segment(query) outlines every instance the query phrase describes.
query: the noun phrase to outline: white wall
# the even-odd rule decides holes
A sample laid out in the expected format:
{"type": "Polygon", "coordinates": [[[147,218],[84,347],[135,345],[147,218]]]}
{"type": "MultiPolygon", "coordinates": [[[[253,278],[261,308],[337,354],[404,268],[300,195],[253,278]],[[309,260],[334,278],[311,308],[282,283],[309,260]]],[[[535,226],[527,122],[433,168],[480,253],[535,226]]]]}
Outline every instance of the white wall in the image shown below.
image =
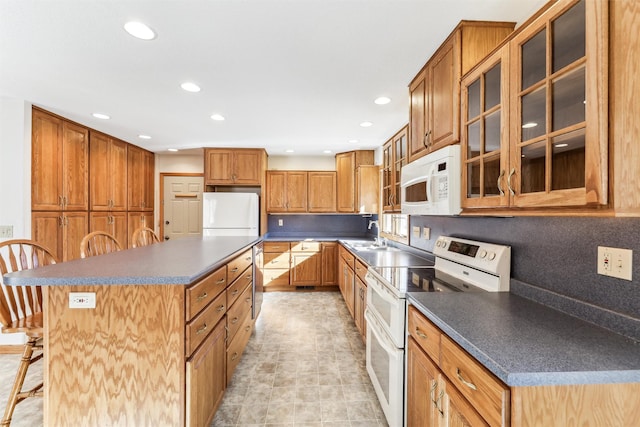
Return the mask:
{"type": "MultiPolygon", "coordinates": [[[[13,225],[13,238],[31,238],[30,206],[31,196],[31,105],[22,100],[0,96],[0,225],[13,225]]],[[[12,345],[23,344],[26,340],[25,334],[0,334],[0,345],[12,345]]]]}

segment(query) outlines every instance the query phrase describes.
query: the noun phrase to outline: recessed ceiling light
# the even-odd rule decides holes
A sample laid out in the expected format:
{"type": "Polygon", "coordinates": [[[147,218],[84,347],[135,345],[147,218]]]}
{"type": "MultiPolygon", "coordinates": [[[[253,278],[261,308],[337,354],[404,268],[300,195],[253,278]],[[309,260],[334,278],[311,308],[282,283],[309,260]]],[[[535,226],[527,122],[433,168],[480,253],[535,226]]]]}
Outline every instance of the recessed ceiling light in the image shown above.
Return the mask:
{"type": "Polygon", "coordinates": [[[92,116],[96,118],[106,120],[110,119],[110,116],[102,113],[93,113],[92,116]]]}
{"type": "Polygon", "coordinates": [[[148,140],[152,138],[150,137],[152,136],[141,134],[137,136],[141,139],[143,139],[148,140]]]}
{"type": "Polygon", "coordinates": [[[294,150],[292,149],[288,149],[284,151],[287,153],[294,153],[294,150]]]}
{"type": "Polygon", "coordinates": [[[127,32],[131,35],[139,39],[146,40],[151,40],[155,39],[156,35],[154,31],[149,27],[143,23],[134,21],[129,22],[125,23],[124,27],[127,32]]]}
{"type": "Polygon", "coordinates": [[[331,154],[333,152],[330,150],[324,150],[323,153],[327,154],[331,154]]]}
{"type": "Polygon", "coordinates": [[[350,143],[357,143],[360,141],[357,139],[351,139],[347,141],[350,143]]]}
{"type": "Polygon", "coordinates": [[[529,122],[522,125],[523,130],[524,129],[527,129],[532,128],[537,126],[538,124],[534,122],[529,122]]]}
{"type": "Polygon", "coordinates": [[[181,88],[186,91],[195,93],[200,92],[201,88],[197,85],[195,83],[189,82],[185,82],[181,84],[181,88]]]}
{"type": "Polygon", "coordinates": [[[361,125],[359,126],[364,127],[370,127],[374,124],[372,122],[366,121],[359,124],[361,125]]]}
{"type": "Polygon", "coordinates": [[[174,148],[170,148],[168,149],[167,150],[167,151],[174,152],[180,151],[179,150],[174,148]]]}
{"type": "Polygon", "coordinates": [[[374,100],[374,103],[378,105],[385,105],[391,102],[391,99],[387,97],[383,96],[381,97],[379,97],[374,100]]]}
{"type": "Polygon", "coordinates": [[[224,116],[223,116],[219,114],[213,114],[212,116],[211,114],[211,119],[212,119],[216,121],[223,121],[225,120],[224,116]]]}
{"type": "Polygon", "coordinates": [[[560,143],[553,145],[557,148],[563,148],[568,146],[568,144],[566,143],[560,143]]]}

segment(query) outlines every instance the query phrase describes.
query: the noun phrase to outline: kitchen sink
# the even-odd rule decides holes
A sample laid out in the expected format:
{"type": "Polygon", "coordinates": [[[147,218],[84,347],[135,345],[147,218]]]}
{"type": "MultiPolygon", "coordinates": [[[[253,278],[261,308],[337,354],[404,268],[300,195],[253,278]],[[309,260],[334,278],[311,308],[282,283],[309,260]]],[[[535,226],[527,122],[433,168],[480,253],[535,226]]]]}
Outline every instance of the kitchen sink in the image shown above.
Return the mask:
{"type": "Polygon", "coordinates": [[[356,251],[360,252],[361,251],[372,251],[387,252],[391,252],[400,251],[400,249],[394,247],[386,246],[379,245],[372,241],[347,241],[345,243],[356,251]]]}

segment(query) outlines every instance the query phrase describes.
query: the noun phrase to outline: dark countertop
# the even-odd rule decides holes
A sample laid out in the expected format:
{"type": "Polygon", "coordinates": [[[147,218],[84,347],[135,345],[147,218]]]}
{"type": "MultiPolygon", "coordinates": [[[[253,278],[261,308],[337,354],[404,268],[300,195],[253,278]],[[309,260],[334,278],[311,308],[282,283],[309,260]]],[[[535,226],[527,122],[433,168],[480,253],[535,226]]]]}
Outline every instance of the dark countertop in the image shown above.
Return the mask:
{"type": "Polygon", "coordinates": [[[408,293],[408,301],[417,308],[444,332],[509,386],[524,386],[619,383],[640,382],[640,344],[622,336],[527,299],[505,292],[495,293],[464,293],[460,294],[420,293],[408,293]]]}
{"type": "Polygon", "coordinates": [[[237,253],[245,250],[262,239],[258,236],[239,236],[237,237],[212,237],[179,239],[84,259],[75,260],[35,269],[11,273],[4,276],[6,285],[38,285],[42,286],[61,285],[116,285],[125,284],[144,285],[167,284],[188,284],[214,270],[234,257],[237,253]]]}

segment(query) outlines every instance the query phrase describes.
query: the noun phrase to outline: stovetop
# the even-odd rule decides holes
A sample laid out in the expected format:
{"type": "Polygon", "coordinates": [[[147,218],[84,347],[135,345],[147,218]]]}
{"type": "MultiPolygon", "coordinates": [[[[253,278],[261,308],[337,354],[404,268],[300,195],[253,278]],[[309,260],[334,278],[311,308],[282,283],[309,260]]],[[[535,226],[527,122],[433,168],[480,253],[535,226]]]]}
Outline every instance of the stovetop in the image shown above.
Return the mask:
{"type": "Polygon", "coordinates": [[[473,285],[434,268],[434,266],[418,266],[414,267],[372,267],[368,270],[371,272],[388,287],[390,287],[397,295],[402,296],[408,292],[482,292],[485,291],[473,285]]]}

